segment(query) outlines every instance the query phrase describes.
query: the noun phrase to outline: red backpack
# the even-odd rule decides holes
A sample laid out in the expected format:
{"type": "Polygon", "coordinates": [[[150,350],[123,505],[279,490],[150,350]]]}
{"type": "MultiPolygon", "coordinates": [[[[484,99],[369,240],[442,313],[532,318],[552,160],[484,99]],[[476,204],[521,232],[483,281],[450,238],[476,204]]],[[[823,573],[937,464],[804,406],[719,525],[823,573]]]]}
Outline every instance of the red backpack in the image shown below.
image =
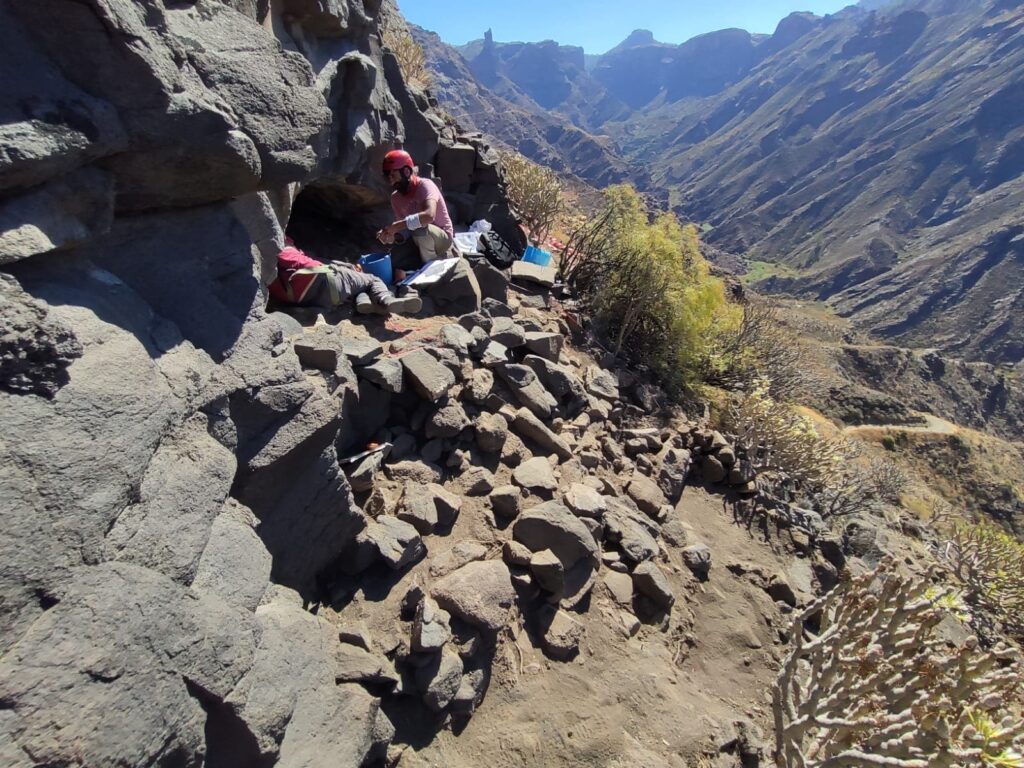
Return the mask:
{"type": "MultiPolygon", "coordinates": [[[[272,297],[284,303],[302,305],[319,293],[314,289],[320,280],[326,280],[331,270],[320,262],[307,256],[304,252],[292,246],[287,246],[279,252],[277,259],[278,274],[276,279],[269,284],[269,291],[272,297]]],[[[328,286],[331,290],[332,299],[336,292],[333,288],[333,281],[328,280],[328,286]]]]}

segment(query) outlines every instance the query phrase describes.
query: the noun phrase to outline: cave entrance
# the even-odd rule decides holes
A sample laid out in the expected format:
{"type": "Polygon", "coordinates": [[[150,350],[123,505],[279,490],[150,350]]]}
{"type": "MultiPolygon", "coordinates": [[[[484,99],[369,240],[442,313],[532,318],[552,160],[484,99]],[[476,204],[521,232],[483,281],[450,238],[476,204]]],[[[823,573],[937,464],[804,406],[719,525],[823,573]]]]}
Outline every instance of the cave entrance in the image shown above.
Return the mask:
{"type": "Polygon", "coordinates": [[[390,219],[388,200],[378,191],[358,185],[331,185],[318,182],[304,188],[293,202],[286,232],[295,242],[296,246],[320,261],[339,261],[354,262],[361,255],[379,250],[380,246],[375,237],[376,230],[390,219]]]}

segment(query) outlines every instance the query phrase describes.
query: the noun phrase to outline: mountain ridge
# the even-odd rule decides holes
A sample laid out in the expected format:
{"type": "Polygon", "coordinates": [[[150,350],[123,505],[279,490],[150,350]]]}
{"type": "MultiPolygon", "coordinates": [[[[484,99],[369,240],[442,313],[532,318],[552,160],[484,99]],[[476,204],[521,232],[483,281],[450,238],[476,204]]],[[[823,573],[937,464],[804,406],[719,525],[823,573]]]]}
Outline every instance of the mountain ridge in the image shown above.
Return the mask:
{"type": "MultiPolygon", "coordinates": [[[[588,157],[597,166],[623,168],[628,179],[686,219],[708,225],[706,239],[720,249],[779,266],[762,288],[825,300],[867,330],[902,345],[940,348],[972,359],[1014,364],[1024,357],[1024,324],[1016,318],[1024,300],[1016,288],[1024,279],[1014,228],[1024,197],[1024,131],[1024,15],[1014,3],[990,1],[906,0],[850,6],[825,18],[798,12],[784,18],[771,36],[755,36],[741,30],[721,30],[672,46],[639,29],[587,67],[565,59],[543,69],[561,84],[538,104],[538,83],[531,82],[519,107],[551,121],[560,115],[592,137],[601,136],[601,151],[588,157]],[[616,101],[626,106],[625,114],[605,108],[616,101]]],[[[514,85],[537,44],[501,44],[491,41],[496,71],[514,85]]],[[[501,137],[511,129],[496,120],[486,129],[538,160],[525,135],[501,137]]],[[[577,175],[600,186],[599,175],[591,168],[577,175]]],[[[554,167],[573,167],[571,155],[561,155],[554,167]]],[[[547,60],[563,47],[546,43],[547,60]]]]}
{"type": "Polygon", "coordinates": [[[410,25],[411,34],[422,47],[434,77],[433,89],[442,107],[468,127],[488,133],[507,146],[515,149],[534,161],[548,166],[562,174],[575,177],[597,186],[619,183],[635,178],[609,138],[594,135],[564,119],[540,109],[520,87],[500,74],[495,74],[498,88],[490,88],[478,79],[467,60],[454,48],[443,43],[435,33],[410,25]]]}

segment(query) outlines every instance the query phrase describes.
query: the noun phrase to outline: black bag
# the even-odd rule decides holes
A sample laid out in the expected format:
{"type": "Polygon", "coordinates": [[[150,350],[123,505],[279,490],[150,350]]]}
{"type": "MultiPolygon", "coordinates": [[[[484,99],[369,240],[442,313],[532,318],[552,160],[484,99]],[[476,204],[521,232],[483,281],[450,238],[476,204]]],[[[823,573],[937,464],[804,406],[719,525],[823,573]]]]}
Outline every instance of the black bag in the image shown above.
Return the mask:
{"type": "Polygon", "coordinates": [[[496,268],[502,270],[510,269],[512,263],[520,258],[521,254],[517,254],[514,248],[496,233],[492,231],[482,234],[480,239],[482,252],[486,259],[496,268]]]}

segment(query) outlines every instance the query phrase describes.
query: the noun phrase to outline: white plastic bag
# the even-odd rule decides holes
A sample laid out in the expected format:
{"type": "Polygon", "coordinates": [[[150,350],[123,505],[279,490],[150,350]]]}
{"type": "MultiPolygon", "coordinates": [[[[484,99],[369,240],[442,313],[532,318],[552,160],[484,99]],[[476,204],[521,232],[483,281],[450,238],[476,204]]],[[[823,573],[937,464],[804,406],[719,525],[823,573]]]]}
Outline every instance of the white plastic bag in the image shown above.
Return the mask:
{"type": "Polygon", "coordinates": [[[469,231],[475,233],[483,233],[490,232],[492,228],[491,223],[486,220],[481,219],[474,222],[469,226],[469,231]]]}
{"type": "Polygon", "coordinates": [[[480,232],[465,232],[463,233],[455,233],[455,241],[458,246],[460,251],[464,254],[478,254],[480,251],[480,232]]]}

